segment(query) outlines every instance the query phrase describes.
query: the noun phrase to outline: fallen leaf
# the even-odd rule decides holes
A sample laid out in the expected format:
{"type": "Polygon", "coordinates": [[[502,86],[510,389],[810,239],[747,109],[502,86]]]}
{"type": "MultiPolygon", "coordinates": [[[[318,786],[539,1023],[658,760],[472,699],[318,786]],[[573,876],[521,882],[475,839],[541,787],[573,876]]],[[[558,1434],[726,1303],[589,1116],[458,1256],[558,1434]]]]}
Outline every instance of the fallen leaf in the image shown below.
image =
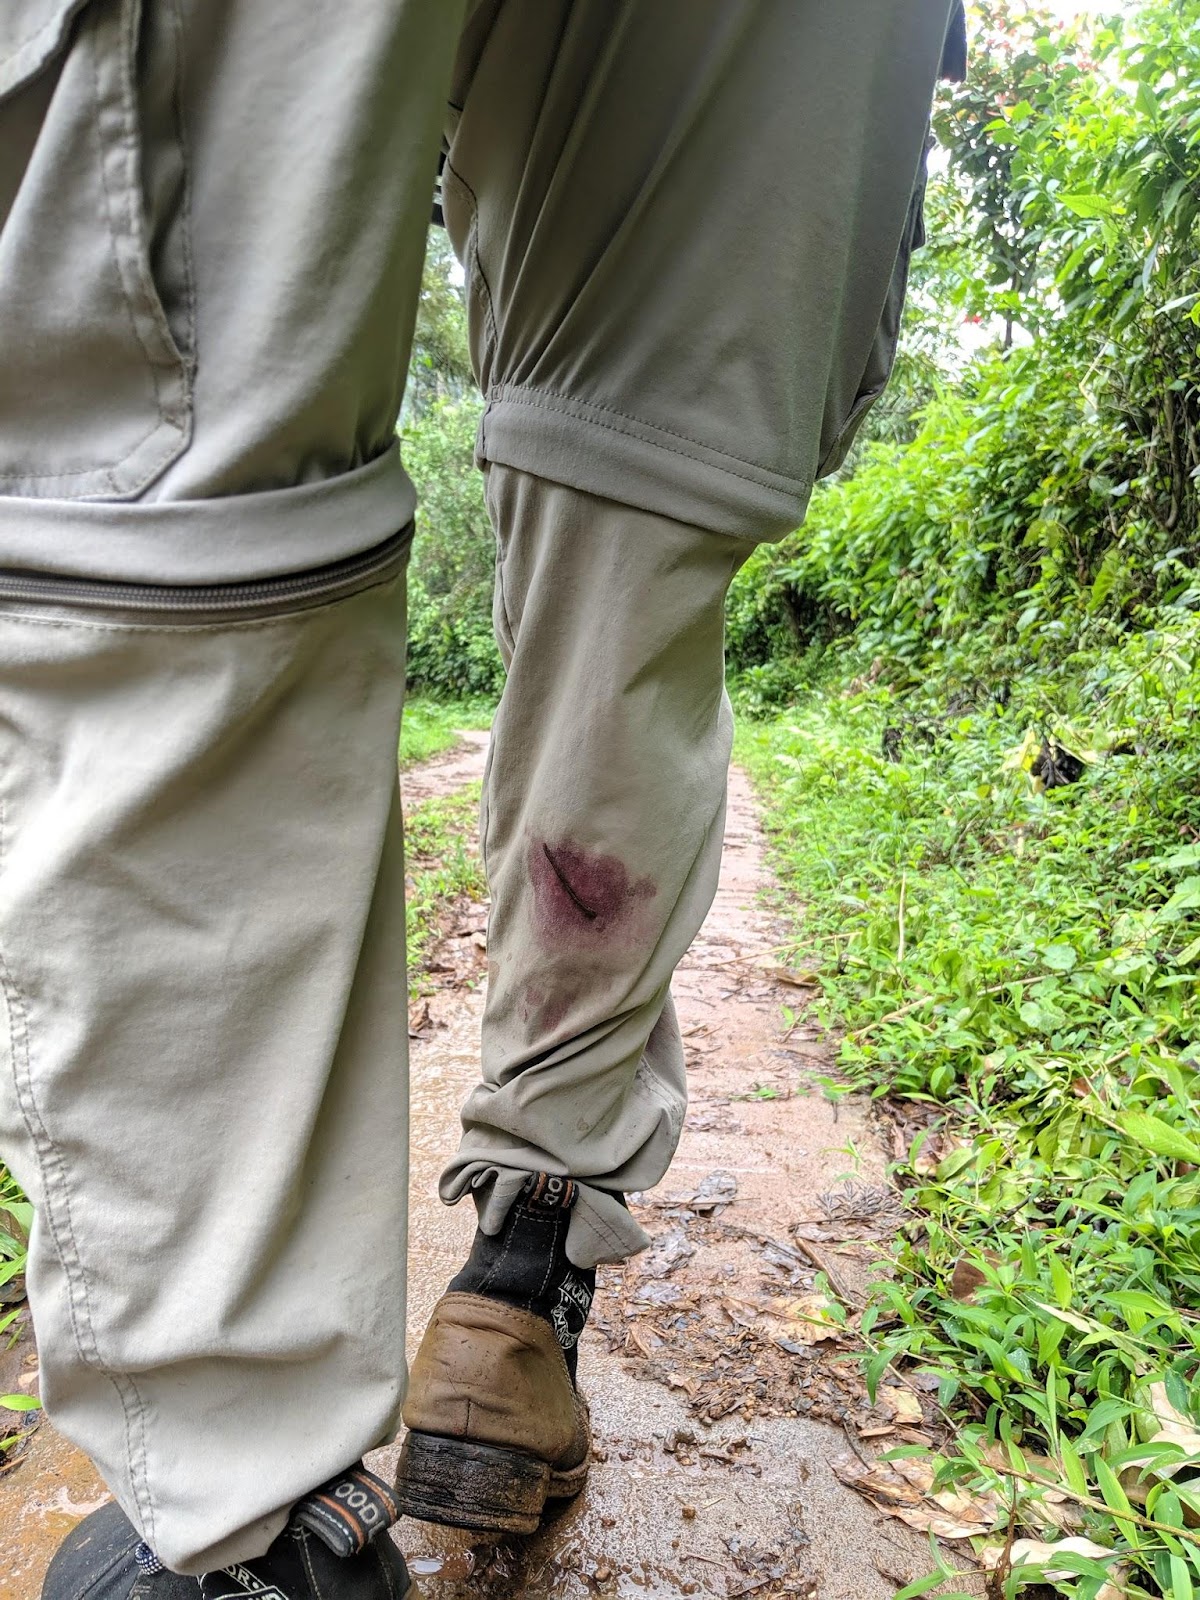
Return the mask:
{"type": "Polygon", "coordinates": [[[879,1390],[878,1405],[889,1414],[894,1422],[920,1424],[924,1419],[919,1397],[909,1389],[897,1386],[889,1386],[879,1390]]]}
{"type": "Polygon", "coordinates": [[[691,1191],[659,1197],[642,1197],[645,1203],[661,1209],[687,1209],[706,1216],[731,1203],[738,1194],[737,1178],[730,1172],[719,1170],[709,1174],[691,1191]]]}
{"type": "Polygon", "coordinates": [[[785,985],[801,988],[813,987],[819,980],[818,975],[811,971],[798,970],[772,964],[756,965],[755,970],[785,985]]]}
{"type": "Polygon", "coordinates": [[[696,1247],[687,1237],[682,1228],[676,1228],[654,1240],[649,1250],[635,1260],[635,1273],[640,1278],[661,1279],[667,1277],[681,1265],[691,1260],[696,1252],[696,1247]]]}
{"type": "Polygon", "coordinates": [[[950,1291],[953,1298],[964,1303],[972,1300],[977,1290],[987,1282],[987,1275],[978,1267],[967,1260],[960,1260],[954,1267],[950,1282],[950,1291]]]}
{"type": "MultiPolygon", "coordinates": [[[[1052,1543],[1037,1541],[1025,1538],[1014,1541],[1009,1552],[1009,1563],[1014,1570],[1024,1565],[1042,1572],[1048,1580],[1055,1581],[1075,1576],[1069,1568],[1054,1568],[1054,1557],[1069,1552],[1091,1560],[1114,1563],[1111,1581],[1104,1583],[1095,1600],[1121,1600],[1127,1568],[1124,1563],[1114,1561],[1115,1552],[1083,1537],[1076,1536],[1052,1543]]],[[[997,1544],[984,1548],[981,1559],[986,1570],[997,1570],[1004,1558],[1006,1545],[997,1544]]],[[[1038,1581],[1031,1575],[1029,1582],[1038,1581]]]]}
{"type": "Polygon", "coordinates": [[[811,1345],[840,1339],[846,1331],[843,1324],[835,1320],[831,1314],[831,1303],[825,1295],[815,1293],[800,1296],[777,1311],[772,1311],[766,1320],[775,1329],[782,1329],[785,1337],[811,1345]]]}
{"type": "Polygon", "coordinates": [[[629,1327],[627,1336],[629,1341],[633,1343],[643,1356],[649,1358],[655,1354],[655,1346],[651,1341],[651,1337],[645,1329],[635,1323],[629,1327]]]}
{"type": "Polygon", "coordinates": [[[1200,1464],[1200,1432],[1193,1421],[1178,1411],[1169,1400],[1165,1383],[1156,1382],[1148,1385],[1144,1393],[1150,1416],[1142,1419],[1139,1429],[1144,1443],[1176,1446],[1182,1453],[1185,1459],[1172,1462],[1132,1461],[1132,1466],[1148,1466],[1152,1475],[1161,1478],[1172,1478],[1187,1467],[1200,1464]]]}
{"type": "Polygon", "coordinates": [[[948,1540],[971,1539],[991,1530],[995,1523],[959,1522],[940,1513],[923,1508],[919,1509],[887,1508],[890,1514],[916,1531],[933,1534],[939,1538],[948,1540]]]}
{"type": "Polygon", "coordinates": [[[889,1462],[877,1461],[868,1465],[849,1455],[833,1461],[832,1468],[839,1480],[874,1502],[881,1509],[916,1530],[950,1540],[978,1537],[993,1530],[1002,1516],[997,1499],[991,1495],[970,1495],[953,1489],[933,1493],[934,1467],[930,1461],[920,1458],[906,1458],[889,1462]]]}

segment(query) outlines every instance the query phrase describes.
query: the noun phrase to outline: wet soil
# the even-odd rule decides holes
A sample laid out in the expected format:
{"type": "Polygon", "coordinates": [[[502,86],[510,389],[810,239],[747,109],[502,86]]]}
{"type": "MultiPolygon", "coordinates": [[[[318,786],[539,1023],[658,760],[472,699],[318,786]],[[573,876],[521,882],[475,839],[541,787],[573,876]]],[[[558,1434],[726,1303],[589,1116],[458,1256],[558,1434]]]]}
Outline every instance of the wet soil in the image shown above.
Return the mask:
{"type": "MultiPolygon", "coordinates": [[[[581,1378],[591,1400],[597,1442],[586,1494],[530,1539],[492,1541],[406,1520],[394,1531],[428,1600],[608,1596],[801,1596],[819,1600],[884,1600],[930,1567],[927,1543],[842,1486],[830,1466],[866,1433],[885,1446],[902,1443],[913,1405],[869,1407],[839,1317],[852,1317],[882,1238],[895,1223],[879,1144],[864,1102],[829,1099],[820,1081],[831,1069],[829,1050],[814,1028],[790,1026],[784,1008],[803,1009],[804,992],[779,978],[772,951],[782,937],[760,902],[767,879],[756,806],[744,776],[735,771],[718,900],[674,985],[691,1077],[691,1106],[677,1160],[660,1190],[631,1200],[655,1247],[624,1269],[601,1269],[596,1309],[581,1347],[581,1378]]],[[[458,1107],[475,1079],[486,960],[479,938],[485,907],[451,908],[429,996],[418,1004],[412,1044],[410,1355],[436,1299],[467,1253],[474,1222],[467,1206],[447,1211],[436,1198],[436,1178],[456,1140],[458,1107]]],[[[43,1423],[0,1483],[0,1600],[36,1600],[49,1556],[69,1525],[104,1497],[91,1466],[43,1423]]],[[[403,774],[406,803],[454,791],[482,775],[487,736],[467,735],[456,752],[403,774]]],[[[34,1378],[28,1345],[9,1355],[10,1380],[34,1378]]],[[[371,1463],[386,1473],[393,1452],[383,1451],[371,1463]]]]}

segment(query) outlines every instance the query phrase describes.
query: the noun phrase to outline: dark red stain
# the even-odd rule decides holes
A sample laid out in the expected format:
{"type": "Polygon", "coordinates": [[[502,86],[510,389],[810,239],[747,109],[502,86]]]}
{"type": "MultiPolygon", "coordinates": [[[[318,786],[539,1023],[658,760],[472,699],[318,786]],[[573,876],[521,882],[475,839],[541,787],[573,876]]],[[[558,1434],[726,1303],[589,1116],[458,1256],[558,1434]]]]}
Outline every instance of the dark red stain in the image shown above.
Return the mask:
{"type": "Polygon", "coordinates": [[[569,842],[531,841],[528,864],[534,892],[535,918],[538,932],[551,950],[559,945],[595,947],[627,929],[639,908],[657,895],[657,887],[649,877],[633,881],[625,865],[615,856],[597,854],[569,842]]]}

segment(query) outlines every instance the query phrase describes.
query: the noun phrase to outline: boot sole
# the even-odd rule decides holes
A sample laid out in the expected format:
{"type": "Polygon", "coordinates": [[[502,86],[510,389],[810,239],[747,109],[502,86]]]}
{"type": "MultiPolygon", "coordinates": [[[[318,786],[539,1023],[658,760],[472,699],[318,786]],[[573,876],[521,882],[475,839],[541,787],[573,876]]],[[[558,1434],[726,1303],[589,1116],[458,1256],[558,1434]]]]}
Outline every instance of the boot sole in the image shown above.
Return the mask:
{"type": "Polygon", "coordinates": [[[558,1472],[540,1458],[524,1451],[409,1431],[402,1446],[396,1489],[401,1514],[415,1519],[482,1532],[528,1534],[537,1530],[548,1500],[575,1498],[586,1485],[588,1461],[573,1469],[558,1472]]]}

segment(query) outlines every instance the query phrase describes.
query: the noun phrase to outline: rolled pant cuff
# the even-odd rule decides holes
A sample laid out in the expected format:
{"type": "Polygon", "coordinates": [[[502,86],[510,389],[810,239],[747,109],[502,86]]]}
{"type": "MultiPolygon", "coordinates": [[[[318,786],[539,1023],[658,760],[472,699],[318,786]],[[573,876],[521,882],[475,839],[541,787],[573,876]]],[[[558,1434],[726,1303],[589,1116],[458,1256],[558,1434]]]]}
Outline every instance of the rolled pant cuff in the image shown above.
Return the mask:
{"type": "Polygon", "coordinates": [[[488,394],[476,451],[478,465],[502,464],[595,496],[719,534],[757,541],[780,540],[802,523],[812,491],[812,480],[788,477],[690,441],[682,446],[678,437],[639,418],[525,385],[506,384],[488,394]]]}
{"type": "Polygon", "coordinates": [[[332,478],[281,489],[187,501],[93,502],[0,495],[0,567],[51,573],[68,578],[158,585],[221,584],[271,579],[347,560],[383,542],[412,522],[416,493],[402,466],[398,445],[367,464],[332,478]]]}
{"type": "MultiPolygon", "coordinates": [[[[592,1268],[603,1263],[620,1263],[647,1248],[651,1240],[614,1193],[577,1181],[579,1192],[571,1213],[566,1242],[566,1254],[575,1267],[592,1268]]],[[[530,1176],[530,1170],[474,1162],[453,1170],[441,1179],[440,1196],[446,1204],[454,1205],[469,1193],[476,1204],[480,1229],[491,1237],[501,1232],[510,1210],[530,1176]]]]}

